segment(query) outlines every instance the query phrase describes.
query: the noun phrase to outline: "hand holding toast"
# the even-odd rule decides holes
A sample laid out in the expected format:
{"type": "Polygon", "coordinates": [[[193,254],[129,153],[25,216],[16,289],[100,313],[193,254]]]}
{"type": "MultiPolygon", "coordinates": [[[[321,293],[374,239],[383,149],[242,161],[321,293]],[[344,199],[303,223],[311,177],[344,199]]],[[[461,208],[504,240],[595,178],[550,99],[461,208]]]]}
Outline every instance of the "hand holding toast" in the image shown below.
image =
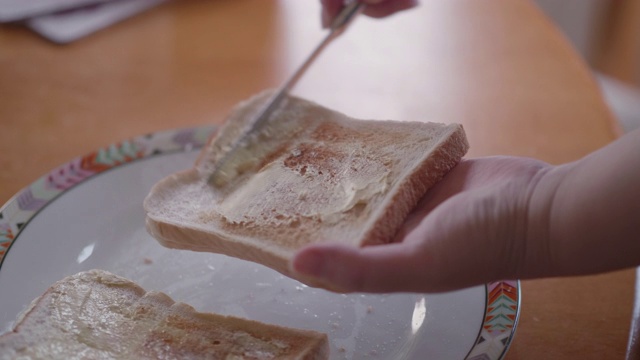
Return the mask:
{"type": "Polygon", "coordinates": [[[391,292],[395,291],[440,292],[483,283],[502,277],[515,276],[523,257],[527,252],[528,198],[538,178],[552,166],[532,159],[501,157],[492,157],[464,161],[451,171],[442,181],[432,188],[408,217],[399,232],[393,244],[360,248],[332,245],[311,246],[299,252],[293,263],[294,270],[318,278],[329,287],[338,291],[391,292]]]}
{"type": "Polygon", "coordinates": [[[463,161],[429,192],[407,219],[395,244],[357,248],[328,244],[310,246],[298,252],[292,263],[293,269],[338,291],[388,292],[399,291],[432,292],[445,291],[502,279],[519,279],[592,274],[640,265],[640,224],[637,220],[640,212],[640,131],[636,131],[578,161],[558,166],[553,166],[531,159],[509,157],[493,157],[463,161]]]}

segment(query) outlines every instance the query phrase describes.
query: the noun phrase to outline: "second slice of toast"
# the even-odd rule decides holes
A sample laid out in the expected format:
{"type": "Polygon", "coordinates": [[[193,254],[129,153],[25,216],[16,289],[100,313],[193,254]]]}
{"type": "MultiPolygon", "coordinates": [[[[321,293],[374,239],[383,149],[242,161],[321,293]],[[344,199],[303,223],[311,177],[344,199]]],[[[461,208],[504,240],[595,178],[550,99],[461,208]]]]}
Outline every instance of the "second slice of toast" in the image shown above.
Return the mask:
{"type": "Polygon", "coordinates": [[[196,312],[190,305],[175,302],[164,293],[146,291],[132,281],[102,270],[96,269],[79,273],[65,278],[52,285],[43,295],[33,301],[31,305],[19,318],[12,331],[0,335],[0,360],[39,359],[258,359],[318,360],[328,358],[329,349],[327,335],[313,331],[289,328],[219,314],[196,312]]]}
{"type": "Polygon", "coordinates": [[[203,149],[196,165],[191,169],[165,178],[154,186],[145,200],[147,230],[162,244],[171,248],[220,253],[260,263],[294,278],[287,267],[291,257],[299,249],[311,243],[338,242],[356,247],[390,243],[404,219],[426,192],[461,160],[469,148],[462,125],[415,122],[357,120],[300,98],[289,97],[271,120],[278,128],[254,147],[238,176],[230,183],[221,188],[211,185],[207,180],[215,164],[238,138],[243,125],[258,110],[269,94],[264,93],[238,105],[226,121],[224,130],[203,149]]]}

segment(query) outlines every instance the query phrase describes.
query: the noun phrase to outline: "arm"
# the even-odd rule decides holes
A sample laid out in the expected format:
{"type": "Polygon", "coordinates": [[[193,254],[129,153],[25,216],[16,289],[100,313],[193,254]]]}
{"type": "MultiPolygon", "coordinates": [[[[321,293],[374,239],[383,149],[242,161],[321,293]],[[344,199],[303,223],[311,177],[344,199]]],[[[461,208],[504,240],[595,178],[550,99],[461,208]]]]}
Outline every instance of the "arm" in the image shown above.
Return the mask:
{"type": "MultiPolygon", "coordinates": [[[[523,271],[522,277],[531,277],[555,275],[577,275],[601,272],[640,265],[640,130],[626,135],[608,146],[576,162],[556,167],[547,173],[540,183],[532,199],[532,214],[546,218],[532,219],[532,223],[542,223],[548,226],[532,231],[531,237],[545,239],[547,243],[537,247],[537,254],[531,259],[542,258],[548,265],[543,268],[530,262],[523,271]]],[[[536,239],[529,239],[533,244],[536,239]]]]}
{"type": "Polygon", "coordinates": [[[352,291],[379,292],[406,291],[433,292],[452,290],[502,279],[508,279],[587,274],[640,265],[640,131],[635,131],[608,146],[576,162],[555,167],[532,159],[505,157],[483,158],[463,161],[429,192],[408,218],[395,243],[358,249],[342,246],[337,243],[311,246],[301,250],[292,262],[293,270],[314,277],[331,289],[347,292],[352,291]]]}

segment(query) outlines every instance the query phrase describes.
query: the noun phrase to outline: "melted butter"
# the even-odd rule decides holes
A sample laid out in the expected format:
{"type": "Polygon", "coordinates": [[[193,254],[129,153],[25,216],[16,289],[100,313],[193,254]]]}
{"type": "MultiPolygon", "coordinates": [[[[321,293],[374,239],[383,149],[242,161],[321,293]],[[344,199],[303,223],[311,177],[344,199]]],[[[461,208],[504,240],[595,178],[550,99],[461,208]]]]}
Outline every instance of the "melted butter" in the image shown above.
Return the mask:
{"type": "MultiPolygon", "coordinates": [[[[277,225],[293,225],[303,219],[337,224],[349,213],[365,214],[371,211],[369,205],[373,200],[383,197],[390,188],[390,164],[379,158],[381,154],[368,147],[369,143],[360,141],[364,135],[349,125],[346,116],[297,98],[288,98],[272,116],[269,125],[262,130],[268,133],[258,141],[249,141],[247,146],[234,157],[231,166],[224,167],[232,181],[225,181],[214,191],[217,214],[230,224],[277,225]]],[[[214,142],[207,157],[209,160],[200,164],[200,170],[207,174],[216,167],[216,163],[234,141],[238,141],[239,129],[248,122],[270,93],[264,93],[239,105],[227,121],[225,128],[214,142]]]]}
{"type": "Polygon", "coordinates": [[[267,91],[252,99],[239,104],[225,123],[207,151],[209,160],[201,163],[198,168],[206,176],[210,176],[210,183],[219,189],[225,188],[229,185],[233,186],[234,180],[241,177],[246,173],[256,172],[267,154],[275,152],[282,144],[305,130],[297,120],[304,112],[301,104],[294,104],[288,106],[289,98],[283,99],[279,107],[270,114],[268,120],[260,127],[251,132],[247,133],[251,126],[251,122],[256,120],[271,92],[267,91]]]}
{"type": "MultiPolygon", "coordinates": [[[[287,167],[283,158],[270,163],[248,179],[243,185],[228,195],[219,203],[218,210],[225,219],[232,223],[278,223],[285,224],[295,222],[302,217],[319,219],[326,222],[334,223],[340,221],[350,210],[359,205],[365,206],[374,198],[385,193],[389,186],[388,181],[389,169],[380,161],[355,156],[351,154],[345,158],[330,158],[323,162],[309,161],[298,164],[294,167],[287,167]]],[[[296,148],[291,151],[294,157],[300,150],[296,148]]]]}

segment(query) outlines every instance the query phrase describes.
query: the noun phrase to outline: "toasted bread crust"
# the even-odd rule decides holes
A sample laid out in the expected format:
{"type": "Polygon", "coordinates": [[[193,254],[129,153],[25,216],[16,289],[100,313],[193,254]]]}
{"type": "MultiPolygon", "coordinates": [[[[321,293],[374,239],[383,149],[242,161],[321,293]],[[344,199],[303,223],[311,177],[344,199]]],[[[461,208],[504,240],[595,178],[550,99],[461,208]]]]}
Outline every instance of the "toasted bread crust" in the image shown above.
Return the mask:
{"type": "Polygon", "coordinates": [[[149,233],[162,245],[169,248],[222,254],[250,261],[254,261],[275,269],[286,275],[291,276],[287,268],[287,255],[273,251],[269,248],[259,246],[252,242],[248,242],[242,241],[236,238],[231,240],[218,234],[212,234],[196,229],[177,224],[168,223],[163,221],[157,221],[150,217],[146,218],[146,227],[149,233]],[[185,241],[177,241],[174,239],[182,239],[185,241]]]}
{"type": "Polygon", "coordinates": [[[97,359],[129,358],[144,359],[177,359],[226,358],[235,356],[250,359],[326,359],[328,355],[328,341],[326,335],[311,331],[286,328],[233,317],[196,312],[191,306],[181,303],[176,303],[163,293],[147,292],[131,281],[100,270],[92,270],[68,277],[56,283],[37,299],[18,321],[12,332],[0,335],[0,359],[30,358],[35,359],[64,359],[78,357],[97,359]]]}
{"type": "Polygon", "coordinates": [[[448,136],[441,139],[430,156],[423,158],[421,162],[398,184],[395,192],[381,208],[381,213],[374,218],[363,238],[361,246],[379,245],[392,242],[397,231],[407,216],[418,203],[425,193],[439,181],[452,169],[456,166],[468,150],[469,146],[463,129],[461,125],[455,125],[448,136]],[[384,223],[379,219],[385,219],[384,223]]]}

